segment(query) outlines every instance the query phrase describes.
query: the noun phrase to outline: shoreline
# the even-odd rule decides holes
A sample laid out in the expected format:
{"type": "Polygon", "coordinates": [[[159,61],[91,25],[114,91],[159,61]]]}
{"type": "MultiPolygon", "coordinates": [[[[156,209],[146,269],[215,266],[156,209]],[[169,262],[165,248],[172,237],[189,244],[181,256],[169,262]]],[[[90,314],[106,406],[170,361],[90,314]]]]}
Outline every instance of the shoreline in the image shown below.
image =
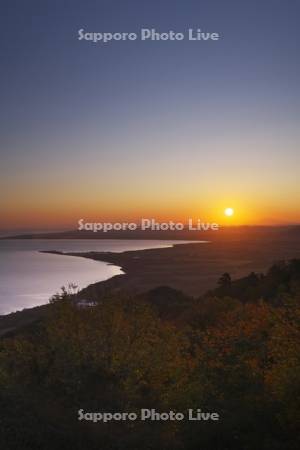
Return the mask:
{"type": "MultiPolygon", "coordinates": [[[[78,286],[78,292],[94,284],[104,282],[120,275],[124,275],[122,268],[118,265],[104,258],[100,259],[100,270],[93,258],[86,258],[86,262],[81,263],[77,256],[82,256],[82,252],[91,252],[96,248],[97,252],[107,254],[116,252],[118,254],[130,249],[132,251],[149,248],[153,249],[162,248],[168,248],[174,245],[186,244],[186,241],[178,241],[174,242],[166,241],[141,242],[139,241],[135,244],[127,244],[127,240],[123,243],[117,244],[100,245],[100,249],[96,244],[77,246],[75,241],[74,246],[62,244],[60,248],[60,241],[56,241],[54,245],[58,245],[59,250],[53,250],[52,244],[48,245],[43,240],[39,245],[29,246],[30,254],[34,253],[42,258],[43,253],[58,257],[56,264],[59,268],[61,264],[71,268],[67,272],[67,276],[71,283],[78,286]],[[72,259],[76,259],[77,266],[89,267],[89,264],[93,264],[94,269],[88,277],[90,270],[86,268],[86,282],[80,282],[81,275],[75,265],[75,271],[71,269],[74,267],[74,262],[69,264],[67,258],[60,259],[58,256],[73,256],[72,259]],[[77,253],[76,256],[67,254],[72,252],[77,253]],[[60,263],[65,259],[66,263],[60,263]]],[[[36,299],[29,304],[28,301],[23,303],[19,300],[14,303],[14,299],[7,301],[7,305],[0,314],[0,317],[6,317],[12,314],[35,308],[41,306],[47,305],[52,296],[56,294],[59,290],[60,286],[68,286],[69,282],[65,281],[61,279],[56,289],[48,289],[49,293],[38,301],[36,299]]],[[[27,257],[23,257],[26,253],[22,253],[23,262],[26,266],[27,257]]],[[[26,290],[23,293],[22,289],[15,295],[23,295],[26,290]]],[[[12,274],[14,268],[12,265],[10,273],[12,274]]],[[[23,250],[23,243],[19,249],[23,250]]],[[[5,298],[3,298],[3,304],[5,304],[5,298]]],[[[24,250],[28,250],[27,245],[24,250]]],[[[31,294],[26,294],[27,297],[31,294]]]]}
{"type": "MultiPolygon", "coordinates": [[[[178,246],[184,246],[194,244],[198,245],[209,244],[211,241],[200,241],[196,242],[182,242],[170,244],[162,247],[158,247],[136,250],[130,250],[119,252],[98,252],[94,251],[82,252],[65,252],[54,250],[39,251],[41,253],[52,254],[56,255],[85,258],[104,263],[107,265],[120,269],[121,273],[112,276],[104,280],[100,280],[81,289],[78,294],[79,298],[84,293],[93,291],[96,286],[97,294],[109,289],[110,290],[126,288],[123,284],[127,284],[127,281],[131,279],[132,274],[127,273],[132,269],[126,262],[129,255],[134,260],[139,260],[140,256],[138,253],[144,254],[143,253],[174,248],[178,246]],[[119,278],[125,278],[125,283],[119,282],[119,278]],[[122,256],[122,255],[126,256],[124,262],[122,256]],[[121,255],[121,261],[117,258],[121,255]]],[[[131,286],[129,290],[133,290],[135,292],[140,290],[137,284],[136,286],[131,286]]]]}
{"type": "MultiPolygon", "coordinates": [[[[76,252],[66,253],[54,250],[43,250],[42,253],[49,253],[66,256],[83,257],[119,267],[125,273],[112,276],[105,280],[99,281],[80,290],[78,298],[95,299],[105,292],[110,291],[117,293],[122,290],[141,294],[157,287],[165,286],[182,291],[186,295],[197,298],[215,288],[222,274],[226,272],[230,273],[232,279],[237,279],[248,275],[252,272],[263,273],[276,262],[283,260],[300,259],[300,232],[287,234],[278,232],[271,236],[267,232],[260,235],[235,236],[231,239],[218,239],[208,242],[206,246],[202,243],[173,243],[172,246],[139,250],[134,250],[119,252],[76,252]]],[[[10,332],[19,327],[19,323],[27,325],[36,320],[48,310],[49,302],[40,306],[25,309],[0,316],[0,336],[10,332]]]]}
{"type": "Polygon", "coordinates": [[[205,241],[180,243],[167,247],[126,251],[118,253],[112,252],[74,252],[66,253],[53,251],[53,253],[69,256],[82,257],[111,264],[121,268],[123,272],[122,276],[116,275],[104,281],[100,281],[81,290],[80,294],[94,297],[107,289],[118,290],[122,289],[137,292],[142,292],[160,286],[168,286],[180,290],[186,294],[198,297],[214,287],[223,273],[229,272],[233,279],[245,276],[251,272],[264,272],[277,260],[287,260],[300,257],[300,234],[282,235],[277,236],[269,236],[265,234],[252,236],[235,236],[231,239],[217,239],[213,241],[205,241]]]}
{"type": "Polygon", "coordinates": [[[46,304],[52,296],[59,292],[62,286],[66,287],[70,284],[78,286],[78,290],[85,288],[91,284],[109,279],[116,275],[122,273],[120,267],[110,262],[99,262],[89,259],[69,258],[63,253],[96,251],[100,252],[121,252],[127,250],[168,247],[183,241],[124,241],[88,242],[80,242],[76,240],[66,241],[57,240],[51,242],[44,240],[36,242],[7,240],[1,242],[1,292],[0,315],[4,315],[24,309],[46,304]],[[51,254],[42,254],[47,252],[51,254]]]}

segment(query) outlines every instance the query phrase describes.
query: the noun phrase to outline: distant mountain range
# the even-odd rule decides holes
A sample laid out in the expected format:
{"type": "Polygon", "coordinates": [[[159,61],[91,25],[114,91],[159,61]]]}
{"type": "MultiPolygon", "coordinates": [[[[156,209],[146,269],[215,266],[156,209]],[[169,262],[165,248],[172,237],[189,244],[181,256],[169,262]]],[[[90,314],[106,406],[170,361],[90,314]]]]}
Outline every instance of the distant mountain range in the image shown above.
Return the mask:
{"type": "Polygon", "coordinates": [[[2,237],[0,239],[100,239],[153,240],[186,240],[190,241],[201,240],[210,240],[237,239],[247,238],[256,236],[274,239],[276,235],[285,236],[300,234],[300,225],[291,225],[289,226],[242,226],[222,227],[217,231],[192,231],[185,229],[181,231],[155,231],[138,229],[133,231],[119,231],[97,232],[82,230],[83,231],[74,230],[59,232],[33,233],[13,235],[2,237]]]}

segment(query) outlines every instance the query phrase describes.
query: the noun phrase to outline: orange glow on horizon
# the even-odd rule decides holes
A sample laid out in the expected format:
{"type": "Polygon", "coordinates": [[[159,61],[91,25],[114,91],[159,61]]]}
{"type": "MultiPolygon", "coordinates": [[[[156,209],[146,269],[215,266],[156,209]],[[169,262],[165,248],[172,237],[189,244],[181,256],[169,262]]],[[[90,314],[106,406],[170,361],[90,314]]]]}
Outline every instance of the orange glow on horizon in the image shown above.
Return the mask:
{"type": "Polygon", "coordinates": [[[178,210],[174,204],[154,206],[150,204],[139,207],[127,206],[117,209],[105,204],[102,208],[91,205],[84,205],[82,201],[76,205],[72,204],[67,207],[62,203],[43,204],[37,205],[32,203],[15,209],[12,204],[3,211],[0,227],[2,229],[19,229],[23,228],[56,230],[57,229],[76,229],[80,218],[88,222],[100,222],[104,221],[113,222],[139,222],[141,218],[153,218],[160,222],[171,220],[177,222],[187,223],[188,219],[199,220],[203,222],[215,222],[221,226],[260,225],[280,225],[300,223],[300,214],[291,209],[285,209],[267,208],[263,205],[251,205],[249,202],[245,203],[236,201],[232,202],[223,202],[212,205],[206,204],[195,206],[191,201],[178,210]],[[232,205],[233,213],[229,215],[225,213],[228,203],[232,205]]]}

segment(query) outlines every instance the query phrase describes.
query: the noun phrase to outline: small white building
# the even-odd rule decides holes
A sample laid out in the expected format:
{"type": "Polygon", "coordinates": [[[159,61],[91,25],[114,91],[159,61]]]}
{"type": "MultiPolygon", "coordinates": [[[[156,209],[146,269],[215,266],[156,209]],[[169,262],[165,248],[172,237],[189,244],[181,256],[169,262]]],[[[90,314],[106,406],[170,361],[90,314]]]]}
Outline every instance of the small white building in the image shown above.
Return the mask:
{"type": "Polygon", "coordinates": [[[97,302],[93,300],[83,299],[77,299],[75,302],[75,306],[80,309],[84,309],[94,307],[98,305],[98,303],[97,302]]]}

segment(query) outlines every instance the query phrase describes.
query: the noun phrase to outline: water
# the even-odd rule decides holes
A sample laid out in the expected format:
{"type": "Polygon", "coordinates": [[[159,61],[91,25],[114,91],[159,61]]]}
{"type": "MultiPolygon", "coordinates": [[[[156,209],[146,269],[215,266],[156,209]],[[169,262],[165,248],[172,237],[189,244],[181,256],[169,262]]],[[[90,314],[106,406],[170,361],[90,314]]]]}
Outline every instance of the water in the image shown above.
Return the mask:
{"type": "Polygon", "coordinates": [[[121,268],[104,262],[90,260],[85,258],[38,253],[42,250],[56,250],[66,252],[106,251],[119,252],[130,250],[138,250],[152,248],[168,247],[181,241],[119,240],[1,240],[0,245],[0,314],[6,314],[14,311],[47,303],[50,297],[61,290],[62,285],[67,287],[69,283],[75,283],[80,289],[90,284],[107,279],[115,275],[122,274],[121,268]]]}

